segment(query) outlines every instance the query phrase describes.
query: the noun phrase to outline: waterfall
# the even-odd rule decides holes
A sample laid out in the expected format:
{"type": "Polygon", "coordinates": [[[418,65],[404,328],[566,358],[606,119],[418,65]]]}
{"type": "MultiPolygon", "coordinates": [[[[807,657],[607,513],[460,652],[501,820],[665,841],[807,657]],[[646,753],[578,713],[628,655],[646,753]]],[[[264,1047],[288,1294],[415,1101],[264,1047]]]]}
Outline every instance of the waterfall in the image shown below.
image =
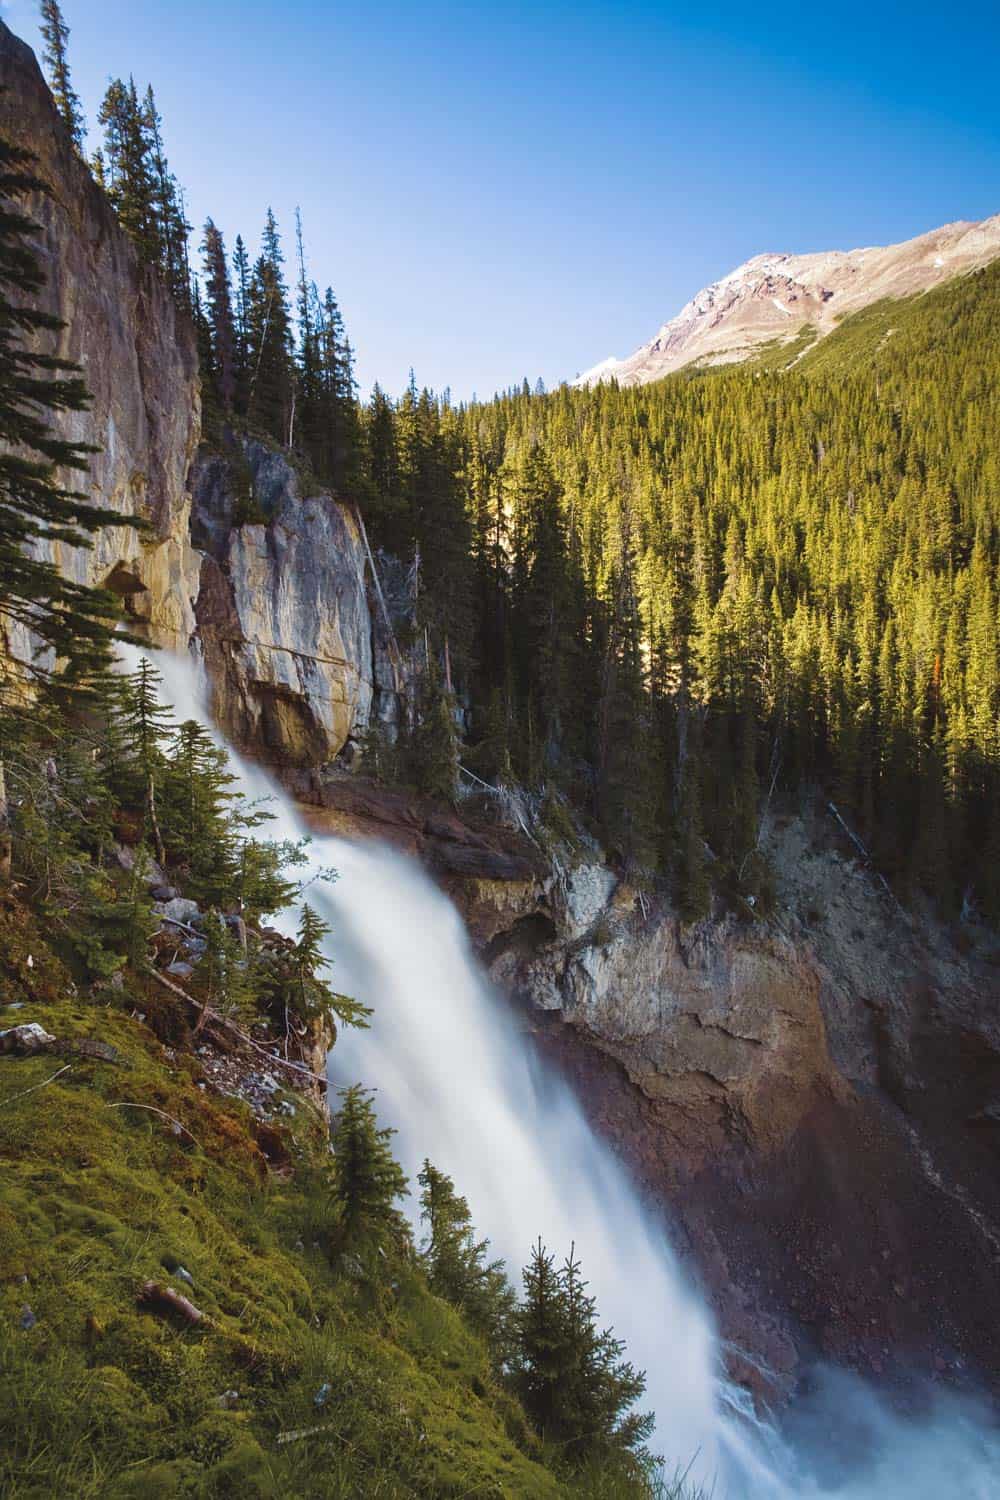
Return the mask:
{"type": "MultiPolygon", "coordinates": [[[[415,863],[382,846],[323,836],[312,841],[311,862],[317,870],[335,868],[338,879],[312,883],[307,899],[331,923],[332,982],[374,1008],[370,1030],[342,1032],[329,1062],[334,1086],[359,1082],[376,1089],[379,1120],[396,1128],[395,1150],[412,1182],[425,1155],[468,1197],[476,1228],[506,1260],[514,1281],[539,1235],[560,1260],[574,1244],[602,1317],[626,1341],[629,1359],[647,1372],[646,1404],[657,1413],[654,1448],[721,1500],[991,1500],[1000,1494],[1000,1446],[985,1417],[962,1406],[937,1400],[919,1423],[907,1424],[887,1410],[871,1392],[846,1375],[834,1375],[797,1427],[798,1442],[757,1419],[744,1392],[726,1382],[712,1319],[673,1255],[665,1223],[642,1205],[624,1169],[593,1134],[565,1083],[539,1060],[476,962],[458,913],[415,863]]],[[[188,661],[157,655],[168,699],[178,719],[197,718],[208,724],[198,672],[188,661]]],[[[249,797],[271,796],[275,837],[300,837],[303,829],[292,803],[262,772],[231,757],[249,797]]]]}

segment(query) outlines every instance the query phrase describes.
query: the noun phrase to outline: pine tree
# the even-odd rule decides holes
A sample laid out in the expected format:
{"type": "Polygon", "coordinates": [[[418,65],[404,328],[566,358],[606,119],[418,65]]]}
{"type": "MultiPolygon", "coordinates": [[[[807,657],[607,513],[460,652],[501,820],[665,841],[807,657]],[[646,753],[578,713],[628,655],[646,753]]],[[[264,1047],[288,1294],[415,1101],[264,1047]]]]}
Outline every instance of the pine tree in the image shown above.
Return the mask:
{"type": "Polygon", "coordinates": [[[158,801],[166,770],[166,745],[174,731],[169,711],[161,701],[162,680],[148,658],[143,657],[137,669],[127,680],[121,715],[121,729],[127,753],[127,779],[122,789],[142,812],[144,834],[149,838],[159,864],[166,865],[167,854],[158,811],[158,801]]]}
{"type": "Polygon", "coordinates": [[[428,1237],[421,1254],[431,1290],[460,1308],[467,1322],[486,1339],[498,1367],[509,1355],[512,1323],[516,1300],[501,1260],[488,1260],[489,1240],[477,1240],[467,1201],[456,1193],[452,1180],[426,1160],[419,1174],[421,1215],[428,1228],[428,1237]]]}
{"type": "Polygon", "coordinates": [[[248,254],[242,237],[237,235],[233,257],[233,295],[235,319],[234,380],[234,409],[241,415],[246,415],[249,386],[249,320],[250,268],[248,254]]]}
{"type": "Polygon", "coordinates": [[[272,211],[268,209],[262,243],[262,251],[255,265],[247,296],[247,359],[249,378],[247,404],[248,420],[284,446],[288,444],[292,416],[293,376],[291,322],[283,270],[284,261],[277,224],[272,211]]]}
{"type": "Polygon", "coordinates": [[[291,1017],[300,1024],[322,1019],[329,1023],[335,1020],[341,1024],[363,1028],[367,1026],[371,1010],[357,1000],[336,991],[320,974],[331,965],[323,946],[324,939],[329,936],[330,928],[308,904],[304,903],[301,910],[297,936],[294,943],[271,954],[266,962],[264,988],[268,1009],[275,1020],[288,1028],[291,1017]]]}
{"type": "Polygon", "coordinates": [[[148,117],[139,99],[134,79],[130,78],[127,85],[120,79],[111,81],[97,117],[105,133],[103,160],[107,190],[120,224],[132,241],[141,262],[155,267],[163,264],[163,234],[157,211],[159,187],[154,178],[148,117]]]}
{"type": "MultiPolygon", "coordinates": [[[[228,757],[197,721],[182,722],[167,750],[159,781],[158,818],[162,827],[165,852],[172,867],[184,871],[184,885],[194,899],[204,906],[222,905],[232,889],[236,878],[237,851],[232,811],[234,775],[228,770],[228,757]]],[[[137,684],[136,703],[144,717],[148,712],[146,683],[137,684]]]]}
{"type": "Polygon", "coordinates": [[[17,205],[26,193],[47,191],[35,173],[32,154],[0,138],[0,436],[0,626],[13,658],[37,674],[49,672],[57,661],[64,664],[68,678],[89,675],[107,663],[118,605],[111,594],[75,583],[37,553],[39,544],[53,543],[87,548],[101,526],[136,525],[133,520],[91,504],[82,491],[66,487],[59,479],[60,471],[85,471],[93,448],[55,435],[51,414],[84,411],[90,400],[76,365],[26,346],[26,340],[59,332],[60,321],[30,305],[46,281],[32,241],[39,228],[17,205]],[[32,638],[49,656],[27,658],[32,638]]]}
{"type": "Polygon", "coordinates": [[[405,1220],[395,1203],[408,1191],[406,1177],[391,1151],[390,1143],[394,1131],[378,1127],[371,1092],[356,1085],[340,1091],[341,1106],[331,1126],[331,1142],[334,1154],[333,1183],[333,1204],[336,1216],[332,1247],[338,1252],[383,1249],[406,1242],[405,1220]]]}
{"type": "Polygon", "coordinates": [[[518,1312],[512,1384],[544,1441],[556,1447],[565,1466],[572,1470],[617,1459],[635,1479],[647,1472],[652,1462],[643,1445],[653,1429],[654,1416],[630,1410],[645,1390],[645,1377],[623,1358],[624,1346],[609,1330],[599,1331],[595,1299],[588,1294],[572,1249],[561,1271],[539,1241],[523,1274],[524,1298],[518,1312]]]}
{"type": "Polygon", "coordinates": [[[432,652],[428,660],[424,677],[419,714],[410,739],[408,761],[411,779],[418,790],[427,796],[449,802],[455,798],[458,780],[460,757],[459,751],[460,739],[456,722],[456,706],[454,696],[441,681],[440,671],[432,652]]]}
{"type": "Polygon", "coordinates": [[[148,85],[143,104],[143,125],[146,134],[149,172],[152,185],[152,208],[158,231],[158,263],[168,286],[179,306],[186,309],[190,308],[190,271],[188,259],[188,237],[191,231],[184,209],[183,195],[165,157],[162,136],[162,121],[156,106],[153,88],[148,85]]]}
{"type": "Polygon", "coordinates": [[[623,1358],[625,1345],[608,1330],[598,1329],[596,1300],[589,1295],[572,1247],[560,1276],[566,1316],[566,1335],[573,1358],[571,1370],[561,1392],[564,1451],[569,1462],[605,1461],[614,1454],[634,1456],[642,1464],[648,1457],[643,1446],[654,1428],[653,1413],[637,1413],[631,1409],[645,1391],[646,1377],[623,1358]]]}
{"type": "Polygon", "coordinates": [[[41,32],[46,45],[43,56],[54,101],[76,149],[82,154],[86,128],[81,103],[72,87],[67,56],[69,29],[63,18],[58,0],[40,0],[41,32]]]}
{"type": "Polygon", "coordinates": [[[562,1284],[552,1255],[548,1253],[539,1239],[522,1274],[523,1294],[516,1321],[516,1340],[512,1379],[513,1388],[542,1439],[554,1443],[562,1442],[564,1433],[563,1392],[574,1367],[574,1352],[570,1346],[568,1309],[562,1284]]]}
{"type": "Polygon", "coordinates": [[[359,431],[352,349],[346,335],[340,310],[331,288],[327,287],[321,304],[313,289],[316,306],[314,322],[318,344],[319,387],[322,400],[322,433],[319,457],[324,476],[337,492],[348,493],[357,484],[359,475],[359,431]]]}
{"type": "Polygon", "coordinates": [[[227,418],[233,410],[236,396],[237,370],[237,337],[233,314],[228,265],[222,235],[210,217],[205,224],[202,248],[205,283],[205,311],[209,332],[209,366],[207,373],[222,416],[227,418]]]}

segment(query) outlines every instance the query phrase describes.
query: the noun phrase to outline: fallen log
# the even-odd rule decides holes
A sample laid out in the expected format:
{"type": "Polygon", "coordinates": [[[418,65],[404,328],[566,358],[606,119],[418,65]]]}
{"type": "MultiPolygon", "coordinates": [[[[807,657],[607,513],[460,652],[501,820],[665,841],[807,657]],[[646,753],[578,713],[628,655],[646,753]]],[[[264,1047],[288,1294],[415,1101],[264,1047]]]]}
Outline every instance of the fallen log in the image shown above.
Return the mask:
{"type": "Polygon", "coordinates": [[[171,1287],[152,1281],[148,1281],[143,1284],[137,1300],[154,1311],[167,1312],[178,1315],[194,1326],[205,1325],[209,1327],[211,1320],[188,1299],[171,1287]]]}

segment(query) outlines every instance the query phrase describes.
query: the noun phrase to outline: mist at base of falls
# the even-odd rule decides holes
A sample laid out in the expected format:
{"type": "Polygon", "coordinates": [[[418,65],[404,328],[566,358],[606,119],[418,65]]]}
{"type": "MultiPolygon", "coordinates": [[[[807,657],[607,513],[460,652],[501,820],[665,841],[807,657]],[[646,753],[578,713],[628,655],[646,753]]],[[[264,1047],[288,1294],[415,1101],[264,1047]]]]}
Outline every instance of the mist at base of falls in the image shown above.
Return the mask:
{"type": "MultiPolygon", "coordinates": [[[[321,836],[312,840],[311,862],[317,870],[336,868],[338,880],[310,884],[307,899],[333,927],[328,946],[334,985],[374,1008],[370,1030],[342,1030],[329,1062],[333,1087],[359,1082],[375,1089],[380,1122],[396,1128],[395,1150],[412,1182],[425,1156],[451,1177],[470,1205],[476,1228],[505,1260],[514,1283],[539,1236],[560,1261],[574,1244],[604,1325],[613,1325],[634,1364],[648,1373],[644,1406],[656,1412],[655,1450],[720,1500],[994,1500],[1000,1495],[1000,1439],[986,1412],[935,1396],[918,1422],[897,1417],[860,1381],[835,1370],[824,1376],[812,1398],[778,1430],[755,1416],[746,1393],[726,1382],[713,1320],[670,1249],[668,1224],[642,1204],[624,1169],[593,1133],[565,1083],[541,1061],[480,969],[457,911],[415,863],[377,844],[321,836]]],[[[156,660],[175,718],[208,721],[196,665],[158,652],[156,660]]],[[[290,799],[260,771],[230,752],[244,792],[251,798],[270,796],[274,837],[300,837],[305,830],[290,799]]],[[[123,647],[122,657],[131,668],[139,653],[123,647]]],[[[293,929],[295,913],[285,913],[278,924],[293,929]]]]}

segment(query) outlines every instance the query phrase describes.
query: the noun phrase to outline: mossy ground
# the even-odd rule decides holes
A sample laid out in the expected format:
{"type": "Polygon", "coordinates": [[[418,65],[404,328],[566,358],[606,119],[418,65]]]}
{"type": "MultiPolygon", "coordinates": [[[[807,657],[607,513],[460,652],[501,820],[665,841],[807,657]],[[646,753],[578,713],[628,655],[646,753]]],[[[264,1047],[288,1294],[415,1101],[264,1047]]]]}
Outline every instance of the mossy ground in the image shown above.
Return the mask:
{"type": "Polygon", "coordinates": [[[117,1049],[118,1062],[69,1054],[0,1059],[0,1493],[13,1500],[29,1497],[318,1496],[558,1496],[585,1492],[555,1477],[516,1403],[495,1383],[484,1348],[452,1309],[429,1293],[417,1268],[355,1265],[352,1274],[337,1273],[324,1251],[326,1133],[318,1114],[300,1106],[287,1132],[293,1171],[274,1175],[257,1145],[250,1110],[203,1087],[197,1057],[169,1051],[133,1013],[147,1003],[140,989],[78,994],[23,912],[0,914],[0,1027],[36,1020],[60,1040],[95,1037],[117,1049]],[[147,1279],[175,1285],[208,1316],[197,1328],[144,1309],[138,1295],[147,1279]],[[140,1104],[162,1110],[184,1126],[184,1133],[140,1104]],[[175,1275],[179,1264],[191,1274],[193,1287],[175,1275]],[[35,1322],[21,1327],[26,1306],[35,1322]]]}

